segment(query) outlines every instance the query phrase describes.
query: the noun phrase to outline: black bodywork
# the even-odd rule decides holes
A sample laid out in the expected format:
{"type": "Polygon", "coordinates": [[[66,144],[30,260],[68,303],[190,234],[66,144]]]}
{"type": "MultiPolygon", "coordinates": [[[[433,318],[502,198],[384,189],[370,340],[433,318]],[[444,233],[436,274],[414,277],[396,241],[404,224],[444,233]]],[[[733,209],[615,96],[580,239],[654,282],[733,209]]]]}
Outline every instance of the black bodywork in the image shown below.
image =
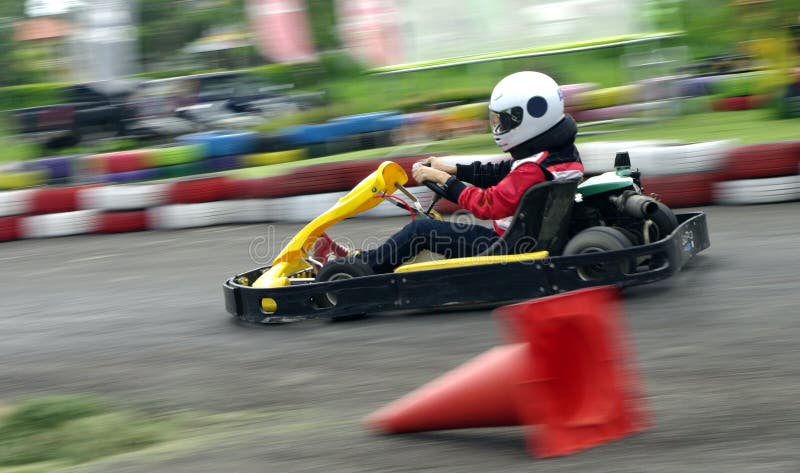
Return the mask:
{"type": "Polygon", "coordinates": [[[276,288],[255,288],[236,282],[253,281],[269,268],[260,268],[230,278],[224,285],[224,297],[227,311],[241,320],[258,323],[276,323],[315,318],[333,318],[398,310],[430,309],[453,305],[496,304],[535,298],[593,286],[613,284],[623,287],[650,283],[668,278],[677,272],[692,258],[710,245],[706,217],[703,212],[690,212],[676,215],[679,225],[672,233],[656,242],[616,251],[570,256],[556,256],[542,260],[507,263],[486,264],[431,270],[377,275],[330,282],[314,282],[276,288]],[[585,280],[579,276],[578,267],[599,264],[620,268],[599,279],[585,280]],[[276,310],[272,313],[263,312],[261,302],[264,297],[276,300],[276,310]],[[649,265],[633,264],[629,273],[623,273],[621,261],[650,261],[649,265]],[[318,303],[329,293],[335,295],[336,305],[318,303]]]}

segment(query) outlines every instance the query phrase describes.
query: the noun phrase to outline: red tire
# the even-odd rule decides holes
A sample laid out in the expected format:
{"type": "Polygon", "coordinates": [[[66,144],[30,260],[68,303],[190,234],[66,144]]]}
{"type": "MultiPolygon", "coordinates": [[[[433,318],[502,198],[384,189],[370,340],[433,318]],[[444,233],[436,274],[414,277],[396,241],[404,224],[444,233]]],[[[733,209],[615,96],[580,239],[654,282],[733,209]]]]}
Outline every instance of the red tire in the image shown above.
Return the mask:
{"type": "Polygon", "coordinates": [[[0,241],[9,241],[21,239],[21,221],[23,217],[15,216],[8,217],[0,217],[0,241]]]}
{"type": "Polygon", "coordinates": [[[105,212],[99,215],[97,223],[96,233],[119,233],[146,230],[150,228],[146,210],[141,210],[137,211],[129,211],[105,212]]]}
{"type": "Polygon", "coordinates": [[[721,168],[721,180],[734,180],[795,175],[800,165],[800,141],[769,143],[743,146],[733,149],[723,160],[721,168]]]}
{"type": "Polygon", "coordinates": [[[213,177],[209,178],[194,179],[182,181],[178,181],[171,184],[168,193],[168,203],[174,204],[181,203],[192,203],[213,202],[230,198],[232,188],[227,177],[213,177]]]}
{"type": "Polygon", "coordinates": [[[661,202],[671,207],[687,207],[707,204],[713,202],[713,184],[717,179],[717,175],[713,173],[703,173],[699,174],[684,174],[664,176],[642,177],[642,184],[646,195],[656,194],[661,202]]]}
{"type": "Polygon", "coordinates": [[[105,174],[140,170],[148,168],[148,157],[149,150],[132,150],[128,151],[123,151],[107,153],[93,156],[92,159],[97,163],[97,167],[105,174]]]}
{"type": "Polygon", "coordinates": [[[712,100],[712,109],[716,111],[734,111],[747,110],[760,107],[766,102],[765,96],[755,95],[753,96],[742,96],[721,98],[712,100]]]}
{"type": "Polygon", "coordinates": [[[237,179],[232,181],[238,189],[237,191],[242,198],[277,198],[286,196],[290,194],[291,185],[288,176],[270,176],[272,177],[253,178],[237,179]]]}
{"type": "Polygon", "coordinates": [[[47,188],[35,189],[32,198],[32,207],[31,212],[35,214],[60,213],[74,211],[80,209],[78,196],[81,191],[89,188],[91,186],[73,186],[75,187],[51,188],[47,188]]]}

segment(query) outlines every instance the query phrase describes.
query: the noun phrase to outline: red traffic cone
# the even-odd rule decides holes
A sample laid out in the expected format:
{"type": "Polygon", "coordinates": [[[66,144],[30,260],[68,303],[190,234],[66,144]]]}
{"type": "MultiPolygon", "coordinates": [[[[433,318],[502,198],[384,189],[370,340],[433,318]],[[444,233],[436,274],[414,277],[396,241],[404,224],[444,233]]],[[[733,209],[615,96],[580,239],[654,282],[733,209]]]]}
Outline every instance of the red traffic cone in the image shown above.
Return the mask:
{"type": "Polygon", "coordinates": [[[612,440],[644,429],[643,415],[637,399],[638,393],[626,363],[627,353],[623,344],[617,290],[611,286],[577,291],[499,308],[497,313],[508,329],[512,344],[496,347],[369,416],[365,422],[379,432],[392,433],[513,425],[537,426],[528,430],[528,444],[532,453],[542,457],[564,455],[612,440]]]}

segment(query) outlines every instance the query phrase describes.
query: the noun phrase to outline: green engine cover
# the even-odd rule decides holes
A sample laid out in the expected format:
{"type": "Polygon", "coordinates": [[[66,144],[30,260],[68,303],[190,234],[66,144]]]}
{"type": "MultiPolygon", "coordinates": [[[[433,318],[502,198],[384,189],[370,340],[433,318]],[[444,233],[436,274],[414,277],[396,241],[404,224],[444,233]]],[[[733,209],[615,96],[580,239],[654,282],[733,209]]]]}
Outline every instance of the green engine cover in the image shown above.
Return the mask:
{"type": "Polygon", "coordinates": [[[585,197],[603,193],[610,191],[618,190],[633,186],[633,178],[625,175],[618,175],[630,173],[627,171],[620,171],[618,172],[609,172],[596,176],[590,178],[582,182],[577,189],[578,193],[585,197]]]}

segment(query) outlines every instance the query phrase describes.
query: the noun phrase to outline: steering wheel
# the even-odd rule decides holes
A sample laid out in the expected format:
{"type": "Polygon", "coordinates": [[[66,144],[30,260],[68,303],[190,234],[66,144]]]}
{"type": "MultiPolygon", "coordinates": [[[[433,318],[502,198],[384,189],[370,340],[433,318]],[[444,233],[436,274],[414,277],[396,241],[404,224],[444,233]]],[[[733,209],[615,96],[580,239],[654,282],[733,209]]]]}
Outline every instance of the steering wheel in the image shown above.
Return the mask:
{"type": "MultiPolygon", "coordinates": [[[[448,194],[446,188],[442,185],[432,181],[423,181],[422,184],[432,190],[436,196],[434,199],[434,203],[438,201],[441,197],[442,198],[448,199],[448,194]]],[[[420,166],[425,166],[430,167],[430,164],[418,162],[413,165],[413,167],[420,166]]]]}
{"type": "Polygon", "coordinates": [[[436,194],[436,200],[443,198],[448,199],[448,194],[446,188],[440,184],[432,181],[424,181],[422,184],[426,186],[436,194]]]}

